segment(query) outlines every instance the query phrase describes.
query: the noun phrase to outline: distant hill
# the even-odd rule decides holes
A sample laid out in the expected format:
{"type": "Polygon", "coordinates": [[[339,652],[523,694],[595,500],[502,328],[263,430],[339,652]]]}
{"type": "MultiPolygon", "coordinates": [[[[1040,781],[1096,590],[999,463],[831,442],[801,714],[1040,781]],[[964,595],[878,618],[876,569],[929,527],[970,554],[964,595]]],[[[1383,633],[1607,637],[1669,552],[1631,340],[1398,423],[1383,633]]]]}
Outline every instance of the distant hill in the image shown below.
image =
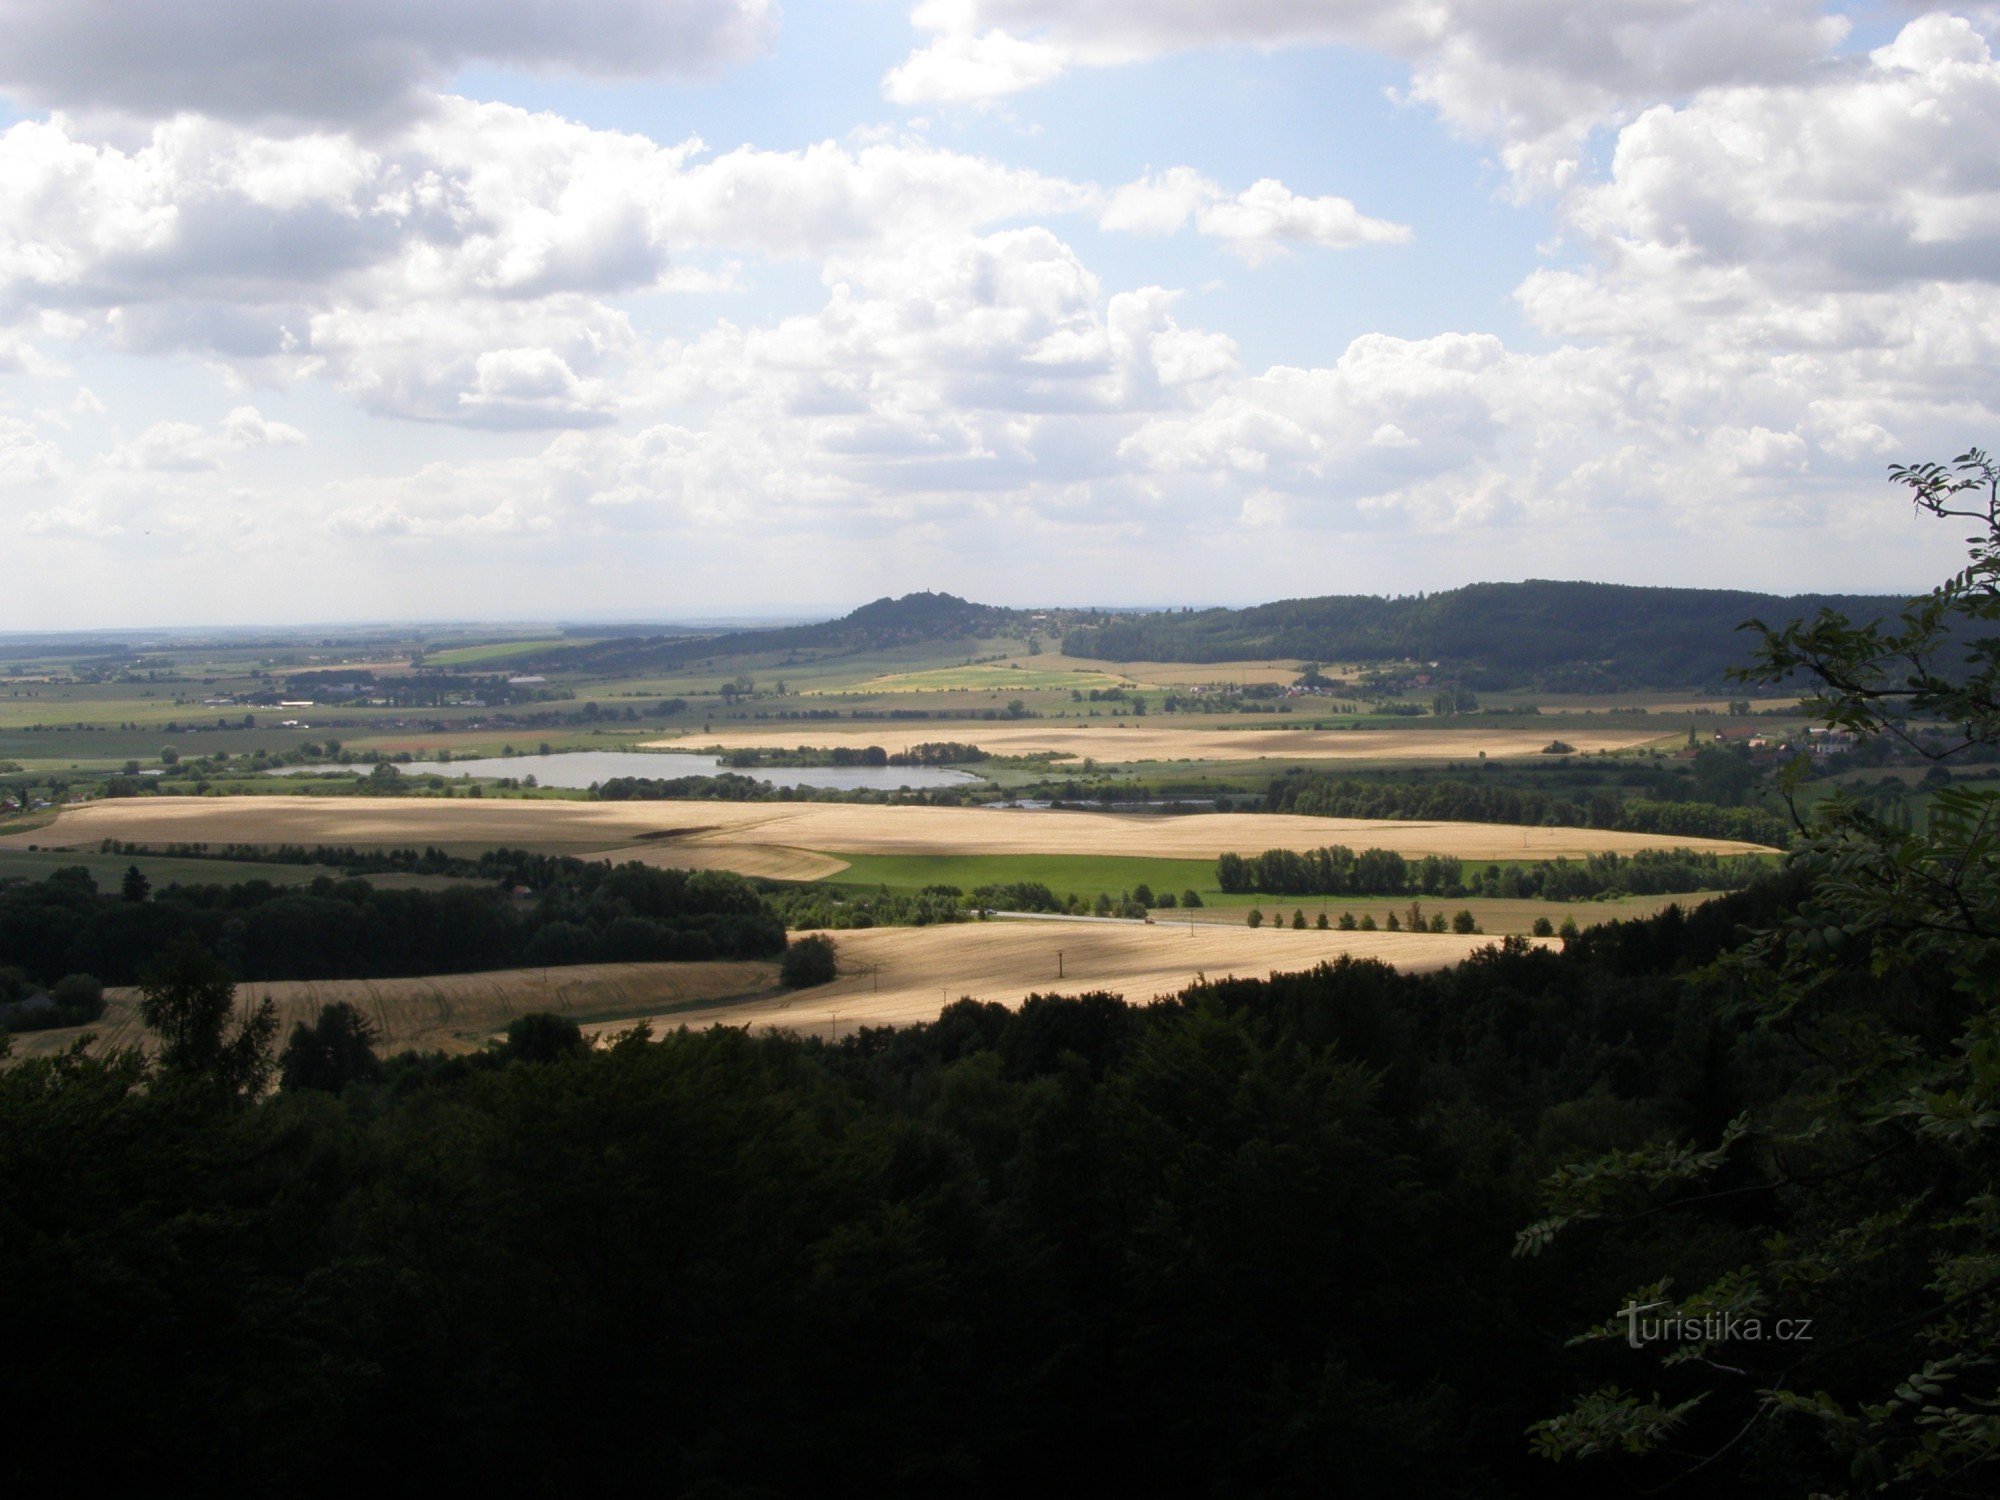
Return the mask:
{"type": "Polygon", "coordinates": [[[1859,623],[1897,612],[1904,601],[1899,597],[1814,595],[1786,597],[1745,592],[1529,580],[1523,583],[1483,584],[1412,597],[1335,596],[1290,600],[1253,607],[1125,616],[1068,630],[1063,643],[1066,654],[1122,661],[1206,662],[1279,656],[1323,663],[1436,662],[1473,689],[1532,686],[1551,692],[1721,686],[1728,668],[1744,663],[1752,644],[1736,627],[1754,617],[1774,626],[1830,607],[1859,623]]]}
{"type": "MultiPolygon", "coordinates": [[[[532,656],[509,658],[510,669],[597,673],[669,670],[704,661],[792,654],[818,656],[860,654],[908,646],[942,645],[1053,628],[1049,612],[1015,610],[978,604],[946,593],[925,592],[878,600],[836,620],[806,625],[702,635],[632,636],[575,647],[565,647],[532,656]]],[[[1062,620],[1087,618],[1078,612],[1063,612],[1062,620]]]]}
{"type": "Polygon", "coordinates": [[[1120,661],[1208,662],[1276,658],[1343,664],[1431,662],[1471,689],[1531,686],[1550,692],[1725,686],[1727,669],[1745,662],[1751,643],[1736,627],[1754,617],[1775,625],[1828,607],[1861,622],[1895,612],[1904,601],[1888,596],[1778,596],[1731,591],[1531,581],[1488,584],[1411,597],[1339,596],[1290,600],[1241,609],[1186,611],[1019,610],[978,604],[949,594],[927,592],[877,600],[835,620],[806,625],[716,633],[632,634],[507,659],[508,670],[612,675],[682,669],[701,663],[856,655],[907,647],[955,648],[998,636],[1059,638],[1067,655],[1120,661]]]}

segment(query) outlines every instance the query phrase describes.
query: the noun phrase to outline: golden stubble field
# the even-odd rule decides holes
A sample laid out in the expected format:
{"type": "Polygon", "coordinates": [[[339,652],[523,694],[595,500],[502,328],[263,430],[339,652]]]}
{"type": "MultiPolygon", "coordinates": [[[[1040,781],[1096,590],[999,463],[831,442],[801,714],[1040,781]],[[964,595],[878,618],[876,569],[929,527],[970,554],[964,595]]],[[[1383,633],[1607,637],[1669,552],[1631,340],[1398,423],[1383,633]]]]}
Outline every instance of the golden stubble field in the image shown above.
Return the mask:
{"type": "Polygon", "coordinates": [[[66,809],[52,825],[0,837],[0,847],[94,847],[105,837],[150,844],[177,842],[384,846],[438,845],[460,851],[512,846],[676,865],[727,868],[807,880],[828,874],[827,857],[843,855],[1108,855],[1192,859],[1341,844],[1394,850],[1410,858],[1435,853],[1476,860],[1578,857],[1595,852],[1686,846],[1721,853],[1762,852],[1750,844],[1602,830],[1440,822],[1397,822],[1232,813],[1164,817],[1092,811],[887,806],[839,803],[588,802],[520,799],[239,797],[109,799],[66,809]]]}
{"type": "MultiPolygon", "coordinates": [[[[933,1019],[945,1005],[966,996],[1016,1007],[1031,994],[1112,991],[1135,1003],[1177,993],[1199,978],[1248,977],[1303,970],[1345,954],[1382,960],[1405,970],[1437,969],[1456,963],[1495,939],[1442,934],[1324,932],[1234,926],[1006,920],[915,929],[883,928],[834,933],[842,975],[829,985],[764,997],[733,1006],[693,1009],[657,1018],[657,1026],[724,1024],[755,1029],[784,1029],[830,1037],[861,1026],[906,1025],[933,1019]]],[[[610,1032],[634,1024],[629,1020],[593,1028],[610,1032]]]]}
{"type": "MultiPolygon", "coordinates": [[[[381,1029],[384,1053],[413,1049],[462,1052],[480,1049],[519,1015],[542,1010],[572,1015],[582,1024],[623,1016],[658,1014],[683,1005],[779,993],[775,961],[718,961],[703,963],[605,964],[394,979],[263,982],[239,985],[238,1002],[250,1006],[266,996],[273,1000],[280,1016],[280,1047],[295,1022],[315,1020],[322,1005],[343,1001],[354,1005],[381,1029]]],[[[21,1058],[59,1053],[87,1031],[99,1039],[93,1051],[148,1043],[148,1035],[137,1017],[137,990],[116,988],[107,991],[107,1013],[89,1027],[26,1033],[14,1039],[14,1055],[21,1058]]]]}
{"type": "MultiPolygon", "coordinates": [[[[1373,729],[1362,731],[1275,728],[1223,729],[1144,721],[1091,720],[1006,722],[972,720],[960,723],[889,723],[872,727],[727,728],[645,743],[644,749],[762,749],[882,747],[894,753],[919,743],[952,741],[975,744],[992,754],[1023,755],[1050,752],[1078,761],[1089,758],[1103,764],[1154,762],[1245,762],[1257,759],[1428,762],[1539,756],[1556,736],[1548,729],[1471,728],[1373,729]]],[[[1633,749],[1661,739],[1660,727],[1640,725],[1631,729],[1563,729],[1561,739],[1579,753],[1633,749]]]]}

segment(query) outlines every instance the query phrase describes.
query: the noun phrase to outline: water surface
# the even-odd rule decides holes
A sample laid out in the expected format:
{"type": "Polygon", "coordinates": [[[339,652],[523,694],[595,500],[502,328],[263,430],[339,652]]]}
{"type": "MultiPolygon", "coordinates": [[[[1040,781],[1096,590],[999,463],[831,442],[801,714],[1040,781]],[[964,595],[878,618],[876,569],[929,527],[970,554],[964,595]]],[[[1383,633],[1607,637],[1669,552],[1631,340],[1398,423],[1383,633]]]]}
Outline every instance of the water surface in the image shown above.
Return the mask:
{"type": "MultiPolygon", "coordinates": [[[[729,768],[716,756],[671,752],[584,751],[543,755],[454,759],[448,762],[414,762],[396,765],[402,774],[485,778],[534,776],[539,785],[580,790],[620,776],[660,779],[717,775],[728,770],[775,787],[807,787],[842,790],[931,789],[962,785],[979,779],[965,772],[929,767],[857,766],[729,768]]],[[[366,774],[368,767],[342,767],[366,774]]]]}

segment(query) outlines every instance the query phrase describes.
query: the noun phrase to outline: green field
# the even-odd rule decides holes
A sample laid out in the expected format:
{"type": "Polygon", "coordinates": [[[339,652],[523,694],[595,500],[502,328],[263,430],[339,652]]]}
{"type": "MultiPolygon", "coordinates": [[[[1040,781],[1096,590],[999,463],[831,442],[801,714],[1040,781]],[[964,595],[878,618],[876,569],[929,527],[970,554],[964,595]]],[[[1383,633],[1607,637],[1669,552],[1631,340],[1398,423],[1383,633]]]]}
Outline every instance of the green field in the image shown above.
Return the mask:
{"type": "Polygon", "coordinates": [[[1074,893],[1089,900],[1102,891],[1115,897],[1143,883],[1158,891],[1198,890],[1204,899],[1233,900],[1215,889],[1215,861],[1137,858],[1117,856],[1022,855],[1014,856],[845,856],[850,868],[831,878],[829,883],[873,889],[886,885],[892,891],[915,891],[931,885],[952,885],[966,892],[985,884],[1043,883],[1060,897],[1074,893]]]}
{"type": "Polygon", "coordinates": [[[426,654],[424,662],[432,666],[455,666],[491,663],[517,657],[595,644],[594,638],[568,638],[564,637],[504,641],[453,648],[426,654]]]}
{"type": "Polygon", "coordinates": [[[940,690],[976,690],[1097,689],[1116,687],[1136,688],[1135,680],[1099,671],[1067,669],[1041,670],[1002,663],[984,663],[881,676],[863,685],[889,692],[940,690]]]}

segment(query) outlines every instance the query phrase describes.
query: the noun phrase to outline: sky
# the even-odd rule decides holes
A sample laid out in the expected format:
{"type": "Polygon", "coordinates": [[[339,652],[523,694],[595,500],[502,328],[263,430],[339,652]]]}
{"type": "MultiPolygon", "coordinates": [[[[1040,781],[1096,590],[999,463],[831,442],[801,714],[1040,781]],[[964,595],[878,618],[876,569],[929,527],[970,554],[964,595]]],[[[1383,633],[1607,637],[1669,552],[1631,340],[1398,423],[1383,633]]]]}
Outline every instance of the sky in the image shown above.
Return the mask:
{"type": "Polygon", "coordinates": [[[1963,560],[1963,525],[1914,517],[1886,469],[2000,441],[2000,6],[1821,0],[603,0],[0,0],[0,512],[8,542],[0,630],[403,620],[660,620],[830,613],[884,595],[934,588],[1001,605],[1208,605],[1334,593],[1407,593],[1529,577],[1797,591],[1920,591],[1963,560]]]}

